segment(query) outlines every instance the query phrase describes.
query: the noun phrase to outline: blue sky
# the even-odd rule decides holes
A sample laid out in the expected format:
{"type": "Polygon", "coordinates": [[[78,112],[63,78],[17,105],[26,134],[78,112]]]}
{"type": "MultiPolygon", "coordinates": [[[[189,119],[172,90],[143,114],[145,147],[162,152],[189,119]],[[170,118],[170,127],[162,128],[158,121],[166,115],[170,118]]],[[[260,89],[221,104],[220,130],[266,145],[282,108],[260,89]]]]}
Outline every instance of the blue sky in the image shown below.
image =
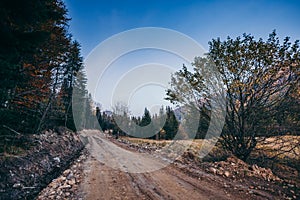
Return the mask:
{"type": "MultiPolygon", "coordinates": [[[[300,39],[300,1],[271,1],[261,0],[239,1],[227,1],[215,0],[211,1],[177,0],[139,0],[125,0],[121,1],[111,0],[65,0],[71,18],[69,30],[73,35],[75,39],[79,41],[82,47],[82,54],[85,58],[99,43],[113,35],[130,29],[142,27],[160,27],[172,29],[178,31],[187,35],[194,39],[206,49],[208,49],[208,43],[211,39],[219,37],[224,40],[228,36],[234,37],[240,36],[244,33],[250,33],[257,38],[266,38],[275,28],[281,40],[286,36],[290,36],[292,40],[300,39]]],[[[130,65],[128,59],[120,59],[112,69],[115,68],[110,74],[116,74],[122,70],[117,70],[123,65],[120,61],[126,62],[126,65],[130,65]]],[[[148,96],[144,99],[140,99],[139,109],[147,105],[148,96]]],[[[105,108],[110,109],[107,102],[101,102],[105,108]]],[[[131,55],[131,60],[136,58],[131,55]]],[[[183,63],[178,63],[179,68],[183,63]]],[[[140,58],[141,54],[135,54],[140,58]]],[[[138,94],[134,96],[142,96],[144,95],[138,94]]],[[[110,88],[105,86],[106,89],[110,88]]]]}
{"type": "Polygon", "coordinates": [[[181,32],[190,36],[207,48],[207,42],[213,38],[220,37],[225,39],[228,35],[233,37],[241,35],[243,33],[250,33],[257,37],[265,37],[275,28],[278,34],[281,38],[287,35],[293,38],[299,38],[300,34],[300,28],[299,24],[300,14],[300,1],[294,1],[284,0],[280,1],[272,0],[229,1],[215,0],[211,1],[175,0],[123,0],[119,1],[113,0],[65,0],[71,18],[70,27],[70,31],[81,44],[83,56],[87,56],[90,51],[98,44],[105,39],[119,32],[134,28],[149,26],[170,28],[181,32]]]}

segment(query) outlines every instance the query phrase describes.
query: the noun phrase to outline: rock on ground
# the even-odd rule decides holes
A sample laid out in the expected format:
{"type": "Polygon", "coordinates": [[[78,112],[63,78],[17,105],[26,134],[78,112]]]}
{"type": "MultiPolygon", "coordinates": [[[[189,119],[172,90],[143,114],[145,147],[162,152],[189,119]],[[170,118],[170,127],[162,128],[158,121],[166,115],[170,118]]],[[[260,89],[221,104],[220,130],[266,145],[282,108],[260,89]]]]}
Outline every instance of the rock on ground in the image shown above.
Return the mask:
{"type": "Polygon", "coordinates": [[[65,170],[59,177],[55,179],[45,188],[40,192],[36,200],[42,200],[47,199],[51,200],[56,199],[76,199],[78,200],[83,199],[82,195],[80,192],[80,184],[83,182],[84,178],[82,173],[83,169],[83,163],[87,158],[88,153],[85,149],[81,154],[79,158],[74,161],[70,168],[65,170]]]}
{"type": "Polygon", "coordinates": [[[42,189],[48,185],[50,181],[57,177],[63,170],[67,168],[74,159],[78,157],[84,146],[81,141],[79,135],[65,128],[60,128],[59,131],[48,130],[38,135],[28,135],[28,137],[32,142],[33,145],[31,149],[27,151],[24,156],[7,157],[0,159],[0,199],[33,199],[42,189]]]}

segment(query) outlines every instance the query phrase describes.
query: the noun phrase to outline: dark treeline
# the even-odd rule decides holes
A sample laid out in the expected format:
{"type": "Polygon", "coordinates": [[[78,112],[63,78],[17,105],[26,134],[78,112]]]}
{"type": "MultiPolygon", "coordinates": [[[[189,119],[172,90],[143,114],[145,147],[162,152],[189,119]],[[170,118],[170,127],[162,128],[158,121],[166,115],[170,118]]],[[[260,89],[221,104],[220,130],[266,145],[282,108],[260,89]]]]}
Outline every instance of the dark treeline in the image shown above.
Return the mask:
{"type": "MultiPolygon", "coordinates": [[[[135,125],[142,127],[147,126],[151,136],[147,137],[143,136],[143,133],[137,133],[138,137],[157,140],[162,139],[169,140],[176,139],[180,139],[190,137],[183,130],[183,124],[186,123],[182,118],[182,111],[178,108],[174,110],[168,106],[164,107],[162,106],[157,114],[151,115],[150,111],[146,107],[142,116],[129,116],[126,108],[121,112],[122,118],[121,122],[127,127],[129,131],[125,131],[120,128],[120,124],[117,123],[115,119],[118,115],[114,112],[106,111],[101,112],[100,108],[96,106],[96,116],[100,126],[103,131],[111,131],[113,135],[124,136],[128,136],[132,137],[137,130],[135,130],[135,125]],[[149,124],[152,122],[152,125],[149,124]]],[[[199,122],[198,130],[192,138],[199,139],[204,139],[206,136],[209,122],[205,120],[204,121],[202,115],[199,122]]]]}
{"type": "MultiPolygon", "coordinates": [[[[150,112],[146,107],[142,117],[130,116],[129,117],[128,112],[123,112],[122,114],[125,119],[121,121],[126,122],[133,134],[137,130],[131,130],[135,127],[129,127],[134,124],[141,127],[148,126],[152,121],[154,126],[159,128],[158,132],[153,132],[150,137],[144,137],[150,139],[173,139],[177,132],[180,125],[180,121],[176,118],[175,113],[171,108],[167,106],[168,107],[160,107],[159,113],[151,116],[150,112]],[[161,125],[163,126],[159,126],[159,121],[161,125]]],[[[123,131],[114,119],[115,114],[106,112],[101,112],[98,106],[96,109],[96,115],[102,131],[111,130],[114,135],[126,136],[130,136],[130,132],[123,131]]],[[[153,130],[149,126],[150,131],[153,130]]],[[[142,138],[143,133],[140,133],[142,138]]]]}
{"type": "MultiPolygon", "coordinates": [[[[0,3],[0,39],[0,122],[0,130],[2,136],[18,133],[25,134],[37,133],[46,128],[52,128],[56,126],[65,126],[71,129],[75,130],[75,126],[73,121],[72,100],[73,89],[76,87],[76,98],[81,100],[76,104],[83,104],[75,107],[87,108],[84,110],[77,110],[73,112],[92,113],[84,111],[90,110],[90,99],[87,93],[86,86],[86,76],[84,72],[83,59],[80,53],[80,44],[72,39],[72,35],[68,31],[68,24],[69,20],[64,2],[60,0],[33,0],[29,1],[17,0],[2,0],[0,3]]],[[[80,127],[76,128],[83,128],[88,125],[86,121],[80,123],[80,127]]]]}

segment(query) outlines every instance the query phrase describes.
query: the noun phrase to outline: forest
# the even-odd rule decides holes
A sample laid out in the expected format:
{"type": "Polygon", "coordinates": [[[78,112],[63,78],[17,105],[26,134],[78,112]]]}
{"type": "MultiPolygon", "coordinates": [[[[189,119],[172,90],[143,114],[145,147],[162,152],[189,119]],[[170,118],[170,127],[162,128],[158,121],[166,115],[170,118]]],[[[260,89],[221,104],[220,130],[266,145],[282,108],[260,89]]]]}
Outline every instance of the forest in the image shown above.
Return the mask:
{"type": "MultiPolygon", "coordinates": [[[[54,196],[76,199],[81,195],[79,189],[81,184],[92,185],[84,181],[84,166],[90,165],[95,174],[89,174],[94,185],[110,183],[101,187],[115,190],[107,198],[119,193],[120,197],[128,194],[117,187],[126,185],[129,194],[137,198],[144,197],[155,199],[170,199],[169,193],[176,199],[192,199],[200,196],[221,198],[230,193],[234,199],[240,199],[241,195],[250,195],[245,199],[276,197],[290,199],[298,199],[300,192],[299,186],[300,162],[300,40],[292,41],[289,37],[279,38],[275,29],[264,39],[246,33],[234,38],[229,36],[225,39],[215,38],[208,41],[209,51],[202,57],[195,57],[190,69],[184,65],[170,77],[169,87],[165,92],[165,98],[172,106],[161,106],[158,113],[150,113],[149,108],[145,108],[142,116],[132,116],[127,105],[117,104],[111,111],[104,108],[92,96],[87,89],[88,80],[80,43],[72,35],[69,29],[71,19],[64,0],[0,0],[0,6],[0,181],[0,199],[35,199],[44,188],[54,196]],[[134,174],[119,172],[104,165],[113,160],[125,169],[129,169],[131,165],[138,168],[142,166],[146,169],[160,166],[168,159],[172,160],[166,168],[158,170],[154,173],[134,174]],[[202,157],[198,154],[211,140],[214,147],[202,157]],[[163,157],[163,162],[156,162],[159,156],[163,157]],[[179,155],[175,147],[184,151],[179,155]],[[110,158],[101,164],[101,158],[110,158]],[[187,141],[193,143],[185,149],[187,141]],[[162,153],[157,157],[150,158],[157,153],[162,153]],[[57,183],[49,184],[53,179],[57,183]]],[[[106,193],[106,189],[95,188],[85,193],[96,194],[106,193]]],[[[49,197],[47,192],[41,193],[41,200],[49,197]]]]}
{"type": "MultiPolygon", "coordinates": [[[[5,141],[9,143],[15,135],[23,135],[37,133],[45,129],[57,126],[64,126],[69,128],[75,130],[72,114],[72,100],[73,88],[76,87],[76,94],[78,99],[83,99],[79,102],[86,107],[91,116],[91,110],[90,106],[91,102],[86,89],[86,76],[84,71],[83,60],[80,51],[80,45],[72,36],[68,31],[68,26],[69,20],[66,7],[63,1],[57,0],[49,0],[41,1],[37,0],[29,1],[5,1],[0,2],[1,27],[0,34],[1,38],[0,59],[1,70],[0,75],[0,121],[1,143],[5,141]]],[[[88,111],[83,110],[74,112],[88,113],[88,111]]]]}
{"type": "Polygon", "coordinates": [[[175,104],[173,109],[169,107],[163,108],[156,114],[151,114],[146,108],[142,117],[130,116],[126,109],[121,113],[115,110],[114,115],[107,115],[94,106],[93,101],[86,88],[87,82],[80,45],[68,31],[69,20],[67,9],[63,1],[57,0],[50,0],[40,1],[34,0],[29,2],[17,1],[20,6],[16,7],[16,1],[1,1],[1,40],[0,61],[1,65],[0,90],[1,94],[0,105],[0,125],[2,147],[1,152],[6,151],[5,147],[17,136],[38,133],[46,129],[63,126],[72,130],[88,128],[95,128],[96,117],[103,131],[112,130],[114,134],[123,135],[134,135],[121,130],[115,122],[114,117],[122,116],[127,123],[131,122],[142,127],[165,118],[165,123],[153,134],[143,138],[162,139],[173,139],[183,123],[177,108],[184,105],[192,105],[201,113],[196,138],[204,138],[210,122],[212,97],[207,93],[207,83],[204,77],[207,73],[203,68],[213,63],[216,71],[220,74],[226,90],[226,120],[221,136],[224,148],[229,150],[239,157],[246,159],[257,143],[256,136],[299,135],[299,41],[291,42],[287,36],[282,45],[274,30],[266,41],[255,40],[253,36],[245,34],[235,39],[229,37],[224,41],[213,39],[209,44],[210,48],[206,58],[195,58],[193,65],[195,71],[188,71],[185,66],[173,75],[170,88],[167,92],[166,99],[175,104]],[[74,114],[80,117],[74,126],[74,114]]]}

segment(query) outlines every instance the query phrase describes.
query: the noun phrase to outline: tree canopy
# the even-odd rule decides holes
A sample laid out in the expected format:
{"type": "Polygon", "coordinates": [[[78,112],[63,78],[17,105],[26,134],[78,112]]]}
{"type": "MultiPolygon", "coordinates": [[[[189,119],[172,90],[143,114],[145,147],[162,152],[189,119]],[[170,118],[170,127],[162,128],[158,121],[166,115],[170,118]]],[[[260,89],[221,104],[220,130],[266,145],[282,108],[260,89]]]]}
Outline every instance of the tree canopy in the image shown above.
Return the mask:
{"type": "Polygon", "coordinates": [[[72,112],[72,95],[74,87],[80,87],[84,92],[80,94],[83,98],[88,99],[86,88],[86,79],[83,70],[83,62],[80,52],[80,46],[78,42],[73,40],[71,35],[68,31],[68,25],[69,19],[67,15],[67,10],[62,0],[35,0],[31,1],[11,0],[5,0],[0,2],[0,15],[1,19],[0,42],[0,64],[1,68],[0,75],[0,128],[4,136],[11,128],[20,133],[37,133],[46,128],[50,128],[54,126],[66,126],[72,129],[75,129],[72,112]]]}
{"type": "Polygon", "coordinates": [[[296,116],[288,111],[292,105],[299,108],[299,98],[296,93],[299,92],[299,84],[300,52],[298,39],[292,44],[287,36],[281,45],[275,31],[273,31],[265,42],[263,39],[255,40],[253,36],[245,34],[241,37],[234,39],[228,37],[224,42],[219,39],[213,39],[209,44],[209,51],[205,58],[196,57],[193,64],[194,68],[191,72],[184,65],[183,69],[175,73],[172,79],[171,84],[172,88],[167,91],[168,98],[171,102],[185,104],[196,103],[199,111],[203,114],[203,108],[207,121],[211,121],[211,101],[217,93],[206,92],[212,90],[212,85],[208,83],[212,77],[203,71],[207,68],[211,67],[216,71],[225,90],[226,94],[226,117],[220,140],[224,147],[240,158],[245,160],[249,155],[257,143],[257,137],[262,136],[271,135],[283,131],[288,132],[292,127],[283,127],[281,121],[285,121],[289,115],[292,120],[300,120],[295,118],[296,116]],[[287,103],[292,95],[294,98],[294,103],[287,103]],[[281,113],[284,109],[285,114],[281,113]]]}

